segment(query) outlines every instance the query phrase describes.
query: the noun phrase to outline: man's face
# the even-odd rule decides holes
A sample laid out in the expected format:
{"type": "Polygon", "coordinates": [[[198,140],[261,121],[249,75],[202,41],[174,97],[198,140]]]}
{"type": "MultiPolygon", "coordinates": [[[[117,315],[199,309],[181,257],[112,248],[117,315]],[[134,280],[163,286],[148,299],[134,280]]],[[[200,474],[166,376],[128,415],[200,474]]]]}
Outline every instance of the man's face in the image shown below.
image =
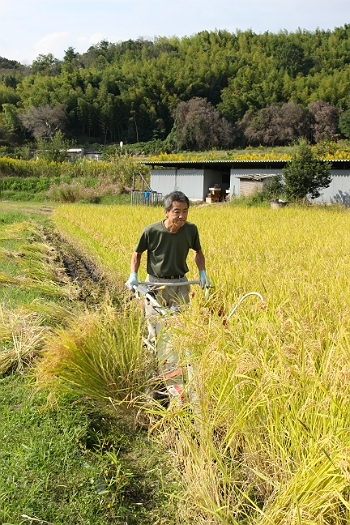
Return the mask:
{"type": "Polygon", "coordinates": [[[173,201],[171,210],[165,212],[169,226],[173,226],[173,227],[178,229],[182,227],[185,223],[187,219],[188,213],[188,207],[186,202],[181,202],[173,201]]]}

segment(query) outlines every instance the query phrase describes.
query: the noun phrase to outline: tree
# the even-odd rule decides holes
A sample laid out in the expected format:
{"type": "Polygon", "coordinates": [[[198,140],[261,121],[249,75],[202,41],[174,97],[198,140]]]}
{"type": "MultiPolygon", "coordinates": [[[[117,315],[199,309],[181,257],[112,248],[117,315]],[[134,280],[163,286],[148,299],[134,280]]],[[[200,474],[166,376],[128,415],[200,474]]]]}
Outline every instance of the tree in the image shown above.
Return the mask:
{"type": "MultiPolygon", "coordinates": [[[[69,134],[80,142],[88,142],[90,138],[99,143],[122,140],[127,143],[152,140],[156,135],[163,139],[168,136],[174,125],[174,110],[180,102],[198,98],[205,100],[233,125],[237,126],[248,110],[253,111],[254,121],[251,128],[255,144],[284,144],[304,135],[312,142],[334,135],[334,108],[350,109],[346,102],[349,96],[349,58],[350,24],[332,31],[317,30],[312,32],[299,30],[295,33],[255,34],[251,30],[234,34],[224,31],[205,31],[189,37],[156,38],[153,42],[141,39],[112,44],[104,40],[80,55],[71,47],[66,49],[63,60],[58,60],[51,54],[39,55],[30,68],[0,57],[0,102],[13,104],[24,112],[31,106],[67,104],[69,134]],[[312,122],[314,128],[305,134],[300,129],[305,111],[310,102],[319,100],[332,104],[317,112],[317,119],[312,122]]],[[[214,137],[209,134],[209,143],[215,145],[214,137]]],[[[201,131],[197,126],[193,133],[201,131]]]]}
{"type": "Polygon", "coordinates": [[[302,46],[294,42],[286,35],[281,35],[284,37],[283,41],[279,41],[276,47],[275,54],[278,69],[283,69],[287,71],[290,76],[295,77],[298,73],[303,71],[305,66],[306,62],[304,54],[304,50],[302,46]]]}
{"type": "Polygon", "coordinates": [[[332,140],[336,139],[338,135],[338,116],[337,109],[329,103],[322,100],[317,101],[309,104],[308,108],[311,119],[310,125],[312,136],[312,140],[315,142],[325,139],[332,140]]]}
{"type": "Polygon", "coordinates": [[[73,72],[75,67],[78,67],[78,61],[79,53],[77,53],[73,47],[68,47],[68,48],[65,52],[62,65],[62,70],[68,72],[73,72]]]}
{"type": "Polygon", "coordinates": [[[341,132],[346,138],[350,139],[350,109],[348,109],[341,113],[339,120],[339,127],[341,132]]]}
{"type": "Polygon", "coordinates": [[[58,59],[56,59],[52,53],[45,55],[40,53],[37,58],[32,63],[32,73],[35,74],[56,75],[60,73],[60,63],[58,59]]]}
{"type": "Polygon", "coordinates": [[[244,116],[239,125],[245,138],[249,144],[266,145],[264,146],[284,145],[292,142],[306,134],[306,111],[302,106],[293,102],[289,102],[281,105],[273,104],[256,112],[249,110],[244,116]]]}
{"type": "Polygon", "coordinates": [[[0,56],[0,70],[19,69],[21,66],[22,65],[18,62],[14,60],[10,60],[4,57],[0,56]]]}
{"type": "Polygon", "coordinates": [[[65,49],[65,54],[63,60],[66,63],[74,63],[74,62],[77,58],[80,55],[74,50],[76,49],[70,46],[66,51],[65,49]]]}
{"type": "Polygon", "coordinates": [[[66,106],[62,104],[54,106],[46,105],[35,107],[30,107],[26,112],[19,115],[20,120],[25,128],[30,131],[34,138],[48,140],[52,139],[59,129],[62,131],[64,127],[66,118],[66,106]]]}
{"type": "Polygon", "coordinates": [[[175,113],[175,141],[178,149],[197,150],[201,151],[218,147],[226,148],[233,143],[236,135],[232,126],[211,104],[204,99],[197,97],[185,102],[180,102],[177,107],[175,113]]]}
{"type": "Polygon", "coordinates": [[[18,117],[17,107],[13,104],[3,104],[2,107],[3,114],[3,118],[7,131],[11,133],[15,133],[19,129],[21,128],[21,123],[18,117]]]}
{"type": "Polygon", "coordinates": [[[285,193],[288,199],[305,199],[308,195],[312,199],[319,197],[321,194],[319,190],[323,188],[327,188],[331,182],[331,178],[330,171],[331,167],[330,163],[320,160],[313,152],[309,144],[303,140],[299,142],[299,146],[297,151],[288,165],[282,170],[285,187],[285,193]]]}
{"type": "Polygon", "coordinates": [[[37,153],[39,157],[49,161],[61,162],[65,160],[66,156],[66,152],[70,145],[69,141],[64,138],[63,134],[59,129],[50,140],[46,139],[37,139],[37,153]]]}

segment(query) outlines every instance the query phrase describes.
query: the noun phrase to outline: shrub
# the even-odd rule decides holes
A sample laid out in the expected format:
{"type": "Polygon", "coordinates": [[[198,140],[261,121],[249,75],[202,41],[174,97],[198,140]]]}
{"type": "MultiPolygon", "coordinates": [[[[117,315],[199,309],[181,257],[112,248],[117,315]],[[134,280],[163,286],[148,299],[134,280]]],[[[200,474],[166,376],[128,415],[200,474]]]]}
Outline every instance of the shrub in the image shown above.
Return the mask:
{"type": "Polygon", "coordinates": [[[320,189],[326,188],[330,185],[331,181],[330,169],[331,167],[330,163],[319,160],[309,145],[304,141],[300,141],[298,150],[287,167],[283,168],[283,175],[285,186],[285,192],[287,197],[291,199],[305,199],[308,195],[313,199],[320,196],[320,189]]]}
{"type": "Polygon", "coordinates": [[[82,179],[80,180],[76,180],[70,183],[65,183],[65,182],[52,186],[46,194],[48,199],[58,202],[72,202],[83,201],[91,203],[98,203],[105,196],[109,194],[114,194],[118,193],[118,189],[116,185],[112,183],[105,183],[101,181],[96,182],[92,180],[85,181],[82,179]]]}

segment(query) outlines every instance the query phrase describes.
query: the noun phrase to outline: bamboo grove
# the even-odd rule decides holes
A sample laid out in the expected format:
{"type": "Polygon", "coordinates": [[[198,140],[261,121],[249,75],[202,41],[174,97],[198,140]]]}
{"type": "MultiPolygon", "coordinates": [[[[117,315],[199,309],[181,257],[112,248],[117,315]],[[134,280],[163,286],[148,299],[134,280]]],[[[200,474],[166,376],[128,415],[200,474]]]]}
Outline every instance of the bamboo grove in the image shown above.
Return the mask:
{"type": "Polygon", "coordinates": [[[65,131],[67,137],[75,142],[108,144],[114,142],[135,143],[166,139],[174,128],[174,112],[179,103],[198,98],[207,100],[233,127],[252,113],[260,118],[258,112],[275,105],[294,103],[303,108],[320,100],[335,108],[339,117],[343,115],[343,137],[347,126],[347,112],[350,108],[350,24],[331,30],[318,29],[313,32],[301,29],[293,33],[286,32],[257,34],[249,30],[232,33],[224,30],[206,31],[186,37],[156,37],[151,41],[143,38],[115,43],[103,41],[79,55],[72,47],[66,50],[63,60],[56,59],[52,54],[40,55],[29,67],[0,57],[0,146],[18,145],[31,138],[19,121],[18,115],[33,107],[61,105],[65,107],[67,120],[65,131]]]}

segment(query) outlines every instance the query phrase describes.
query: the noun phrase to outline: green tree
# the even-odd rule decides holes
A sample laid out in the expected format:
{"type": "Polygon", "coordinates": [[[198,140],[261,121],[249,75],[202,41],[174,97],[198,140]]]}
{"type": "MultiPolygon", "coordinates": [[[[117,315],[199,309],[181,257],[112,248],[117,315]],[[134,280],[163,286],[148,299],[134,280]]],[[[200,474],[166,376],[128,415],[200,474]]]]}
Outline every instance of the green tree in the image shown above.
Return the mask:
{"type": "Polygon", "coordinates": [[[331,180],[330,171],[331,167],[330,163],[320,160],[313,152],[311,147],[306,141],[302,140],[299,144],[297,151],[288,165],[282,170],[285,187],[285,193],[288,199],[306,199],[308,196],[313,199],[321,196],[320,189],[329,187],[331,180]]]}
{"type": "Polygon", "coordinates": [[[76,49],[70,46],[66,51],[65,49],[65,54],[63,60],[66,63],[74,63],[74,62],[77,58],[80,55],[74,50],[76,49]]]}
{"type": "Polygon", "coordinates": [[[15,132],[21,125],[21,123],[18,117],[17,109],[15,105],[11,104],[3,104],[2,106],[4,121],[6,124],[7,129],[11,132],[15,132]]]}
{"type": "Polygon", "coordinates": [[[68,48],[69,49],[65,50],[65,53],[62,64],[62,70],[68,72],[73,72],[74,68],[78,66],[78,63],[79,53],[77,53],[73,47],[68,47],[68,48]]]}
{"type": "Polygon", "coordinates": [[[10,60],[4,57],[0,56],[0,69],[7,69],[5,70],[12,69],[19,69],[21,66],[22,65],[18,62],[14,60],[10,60]]]}
{"type": "Polygon", "coordinates": [[[51,139],[45,139],[39,138],[37,141],[37,153],[39,157],[49,161],[61,162],[65,160],[66,156],[66,150],[70,148],[70,143],[64,137],[62,131],[58,130],[51,139]]]}
{"type": "Polygon", "coordinates": [[[284,37],[282,41],[279,41],[276,47],[275,54],[277,64],[277,68],[286,70],[290,76],[295,77],[298,73],[303,71],[305,64],[304,50],[302,46],[292,41],[287,35],[283,35],[284,37]]]}
{"type": "Polygon", "coordinates": [[[341,132],[346,138],[350,139],[350,109],[345,110],[340,116],[339,121],[339,127],[341,132]]]}
{"type": "Polygon", "coordinates": [[[56,59],[52,53],[45,55],[40,53],[37,58],[32,63],[32,73],[37,74],[56,75],[60,73],[60,63],[58,59],[56,59]]]}
{"type": "MultiPolygon", "coordinates": [[[[274,143],[286,143],[303,134],[293,128],[295,113],[292,102],[304,110],[311,104],[322,101],[336,108],[348,109],[347,101],[350,90],[349,67],[350,39],[350,24],[332,31],[317,30],[313,32],[299,30],[295,33],[282,32],[276,35],[270,33],[256,34],[251,31],[203,31],[189,37],[157,37],[153,42],[142,38],[113,44],[104,39],[81,55],[71,47],[66,50],[63,60],[57,60],[51,53],[38,56],[30,68],[0,57],[0,104],[13,104],[23,113],[30,107],[66,105],[67,109],[67,134],[81,143],[95,141],[101,143],[122,140],[126,143],[150,141],[155,138],[166,139],[174,125],[174,111],[180,102],[186,102],[196,98],[204,99],[233,125],[238,125],[249,109],[255,113],[265,110],[258,118],[259,133],[263,133],[262,126],[269,132],[279,126],[283,133],[278,132],[274,143]],[[273,108],[286,106],[291,118],[283,112],[276,123],[273,108]]],[[[329,107],[324,107],[316,128],[307,130],[307,139],[316,141],[315,135],[334,136],[324,117],[330,116],[329,107]]],[[[267,135],[262,143],[273,143],[267,135]]],[[[251,112],[244,121],[251,120],[251,112]]],[[[17,134],[18,141],[23,138],[17,134]]]]}

